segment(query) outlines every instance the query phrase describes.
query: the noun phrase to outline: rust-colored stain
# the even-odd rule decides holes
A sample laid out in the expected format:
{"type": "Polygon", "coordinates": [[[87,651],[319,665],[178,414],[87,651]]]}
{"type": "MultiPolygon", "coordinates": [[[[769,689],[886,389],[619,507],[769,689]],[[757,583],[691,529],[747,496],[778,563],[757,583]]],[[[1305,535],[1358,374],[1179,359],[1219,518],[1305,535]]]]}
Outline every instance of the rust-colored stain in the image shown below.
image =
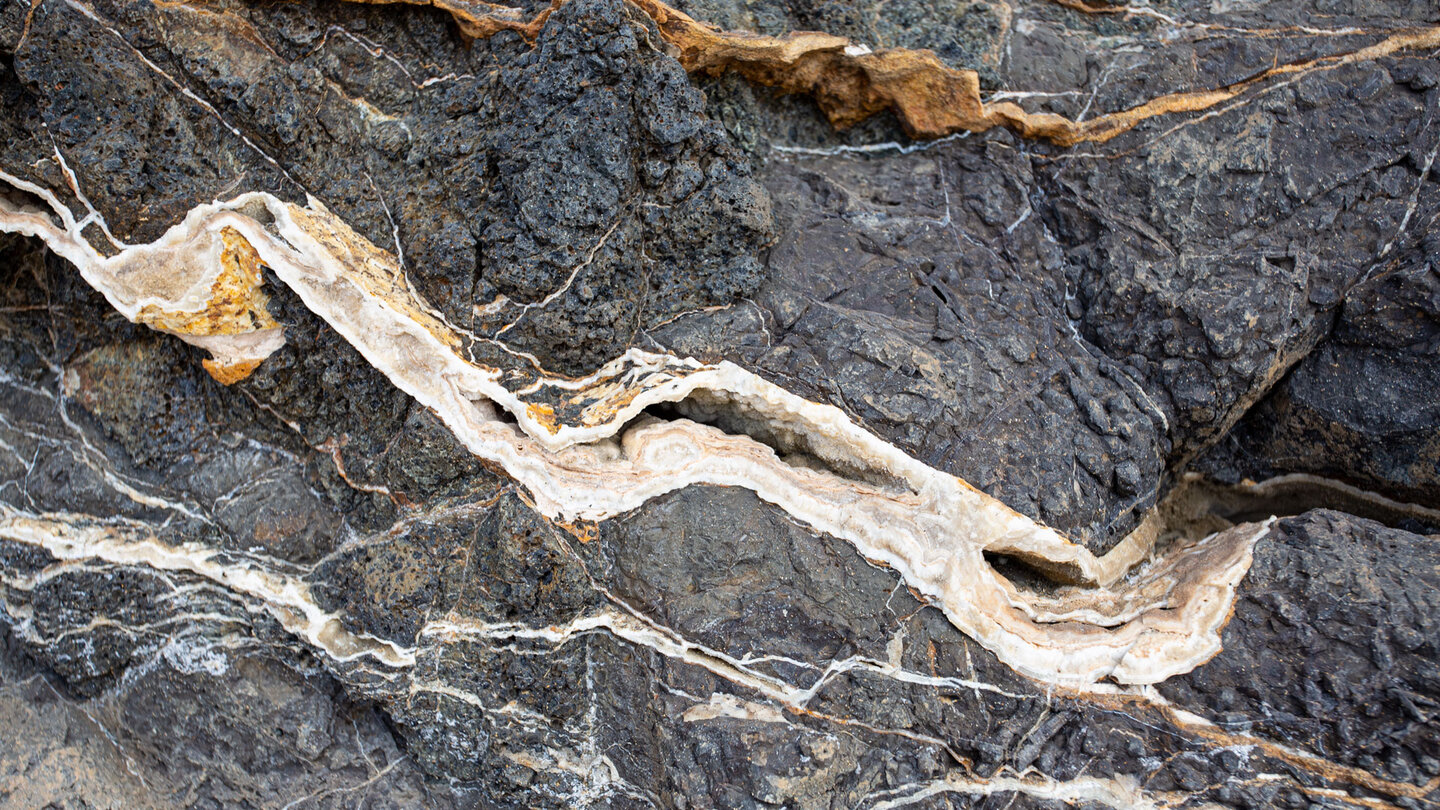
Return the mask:
{"type": "Polygon", "coordinates": [[[544,403],[532,403],[527,405],[527,415],[534,421],[542,426],[552,434],[558,433],[560,426],[553,407],[544,403]]]}
{"type": "Polygon", "coordinates": [[[222,248],[220,259],[221,270],[212,284],[206,308],[191,312],[168,312],[155,305],[148,305],[140,309],[136,321],[173,334],[208,336],[234,335],[279,327],[266,308],[267,299],[262,290],[261,260],[255,250],[236,229],[226,227],[221,230],[222,248]]]}
{"type": "Polygon", "coordinates": [[[587,398],[592,398],[596,401],[585,407],[581,414],[581,424],[587,427],[607,423],[632,402],[644,389],[627,387],[621,388],[612,385],[604,387],[609,390],[598,388],[587,393],[587,398]]]}
{"type": "Polygon", "coordinates": [[[1376,44],[1354,52],[1280,66],[1243,81],[1215,89],[1164,95],[1132,108],[1079,122],[1051,113],[1029,113],[1013,102],[985,103],[981,100],[977,72],[948,67],[930,50],[886,49],[862,53],[842,37],[818,33],[798,32],[776,37],[722,31],[698,22],[656,0],[630,0],[654,19],[666,40],[680,49],[680,61],[688,71],[716,75],[733,70],[751,81],[787,92],[811,94],[834,126],[844,129],[887,109],[894,113],[909,135],[927,140],[963,131],[980,132],[1001,125],[1026,138],[1044,139],[1061,146],[1107,141],[1147,119],[1171,113],[1200,111],[1216,106],[1273,77],[1382,58],[1402,50],[1440,47],[1440,27],[1396,34],[1376,44]]]}
{"type": "Polygon", "coordinates": [[[586,545],[598,539],[598,529],[595,523],[587,521],[577,521],[571,522],[555,521],[554,524],[575,538],[580,543],[586,545]]]}
{"type": "MultiPolygon", "coordinates": [[[[262,263],[259,255],[239,231],[227,226],[220,231],[221,247],[219,260],[220,270],[212,283],[203,309],[192,311],[169,311],[153,304],[142,307],[135,318],[138,322],[172,334],[198,336],[232,336],[280,327],[265,307],[268,300],[263,291],[262,263]]],[[[230,385],[249,376],[261,362],[257,358],[225,362],[206,358],[201,364],[221,384],[230,385]]]]}
{"type": "Polygon", "coordinates": [[[245,360],[228,363],[222,363],[210,358],[206,358],[201,361],[206,371],[217,381],[228,386],[245,379],[258,368],[262,361],[258,359],[245,360]]]}
{"type": "Polygon", "coordinates": [[[401,313],[420,326],[445,345],[454,348],[461,344],[460,337],[444,322],[418,302],[395,255],[376,246],[341,219],[322,207],[309,208],[287,203],[287,212],[294,222],[321,245],[323,249],[353,271],[349,277],[372,300],[401,313]]]}
{"type": "Polygon", "coordinates": [[[527,20],[522,9],[472,0],[350,0],[354,2],[379,5],[402,4],[429,6],[445,11],[453,17],[461,34],[468,41],[486,38],[501,31],[515,31],[528,41],[533,42],[553,10],[559,6],[561,0],[554,0],[550,6],[527,20]]]}
{"type": "MultiPolygon", "coordinates": [[[[778,37],[723,30],[701,22],[656,0],[629,0],[655,22],[663,39],[677,50],[678,59],[687,71],[713,76],[734,71],[753,83],[786,92],[810,95],[836,128],[845,129],[889,109],[912,138],[932,139],[964,131],[981,132],[1000,125],[1026,138],[1045,140],[1060,146],[1108,141],[1148,119],[1164,115],[1208,110],[1274,78],[1383,58],[1403,50],[1440,47],[1440,27],[1400,32],[1361,50],[1282,65],[1242,81],[1212,89],[1163,95],[1131,108],[1079,122],[1053,113],[1028,112],[1013,102],[984,103],[981,98],[977,72],[947,66],[930,50],[858,48],[844,37],[816,32],[794,32],[778,37]]],[[[514,30],[532,42],[560,0],[527,21],[517,8],[466,0],[351,0],[355,2],[424,4],[449,11],[467,39],[484,38],[502,30],[514,30]]],[[[1110,8],[1074,0],[1056,2],[1087,13],[1112,13],[1110,8]]]]}

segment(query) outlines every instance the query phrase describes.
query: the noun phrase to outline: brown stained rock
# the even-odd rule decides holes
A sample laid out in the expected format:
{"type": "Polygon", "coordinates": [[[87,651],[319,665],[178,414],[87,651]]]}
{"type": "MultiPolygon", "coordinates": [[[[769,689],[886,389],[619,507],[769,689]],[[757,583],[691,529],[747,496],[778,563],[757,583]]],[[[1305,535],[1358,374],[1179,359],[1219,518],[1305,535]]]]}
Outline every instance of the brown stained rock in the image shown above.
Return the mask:
{"type": "MultiPolygon", "coordinates": [[[[1403,31],[1357,51],[1280,65],[1245,80],[1212,89],[1162,95],[1133,107],[1080,122],[1052,113],[1032,113],[1011,102],[985,103],[981,98],[977,71],[949,67],[930,50],[897,48],[874,51],[840,36],[799,30],[778,37],[718,29],[656,0],[629,0],[653,19],[665,41],[678,50],[677,57],[687,71],[715,77],[733,71],[754,83],[788,93],[811,95],[836,129],[847,129],[887,109],[893,113],[911,138],[932,139],[963,131],[982,132],[1000,125],[1025,137],[1067,146],[1088,142],[1106,142],[1147,120],[1167,114],[1206,111],[1271,81],[1383,58],[1401,51],[1440,47],[1440,27],[1403,31]]],[[[559,1],[526,22],[515,8],[486,3],[469,3],[457,0],[353,0],[357,2],[430,5],[451,13],[466,38],[482,38],[510,29],[532,41],[559,1]]],[[[1088,13],[1114,13],[1111,8],[1061,3],[1088,13]]]]}
{"type": "MultiPolygon", "coordinates": [[[[224,228],[220,234],[223,245],[219,261],[221,270],[214,280],[205,308],[197,311],[169,311],[155,304],[145,305],[137,314],[136,321],[171,334],[197,336],[229,336],[280,328],[266,308],[267,298],[261,288],[263,283],[260,258],[251,245],[234,228],[224,228]]],[[[218,381],[228,386],[246,378],[259,366],[262,358],[205,358],[201,364],[218,381]]]]}
{"type": "MultiPolygon", "coordinates": [[[[1435,434],[1435,62],[1419,53],[1307,74],[1265,72],[1388,37],[1384,0],[1362,0],[1369,18],[1293,14],[1296,24],[1367,31],[1327,41],[1252,37],[1290,11],[1186,12],[1186,23],[1244,33],[1169,35],[1031,4],[1016,5],[1017,43],[987,27],[973,41],[1007,46],[996,85],[1060,91],[1043,103],[1069,121],[1140,106],[1165,93],[1270,77],[1206,112],[1174,116],[1102,147],[1052,159],[1004,131],[907,148],[887,117],[839,137],[809,105],[749,90],[741,68],[831,85],[833,105],[887,106],[873,86],[884,59],[823,35],[730,38],[692,20],[697,58],[734,77],[692,85],[640,8],[585,0],[557,8],[529,51],[523,30],[469,46],[445,13],[342,3],[163,5],[96,0],[94,21],[74,3],[37,3],[24,50],[0,66],[5,171],[34,178],[82,220],[82,191],[120,240],[148,243],[195,205],[254,189],[300,205],[267,156],[328,206],[258,220],[245,239],[265,257],[268,307],[287,341],[245,381],[227,389],[198,373],[195,350],[122,319],[68,262],[19,237],[0,237],[0,508],[155,534],[156,543],[39,546],[0,539],[0,717],[24,751],[0,762],[0,806],[111,800],[157,808],[173,795],[194,806],[751,807],[1015,806],[1415,807],[1440,798],[1431,524],[1386,529],[1328,511],[1284,520],[1259,542],[1212,660],[1151,690],[1053,688],[1019,675],[853,544],[741,486],[695,485],[664,493],[607,521],[551,520],[536,510],[535,489],[472,454],[441,416],[482,402],[463,389],[435,410],[403,393],[366,359],[402,357],[418,344],[383,327],[343,336],[305,305],[325,284],[297,294],[271,240],[287,221],[356,267],[344,316],[418,292],[416,339],[460,335],[471,362],[501,365],[492,330],[530,312],[500,338],[548,363],[566,345],[609,360],[618,345],[738,365],[807,400],[831,403],[880,439],[1102,552],[1135,526],[1205,441],[1237,441],[1277,472],[1289,447],[1394,498],[1435,434]],[[776,228],[757,293],[645,305],[646,289],[716,279],[772,203],[776,228]],[[736,192],[732,153],[695,139],[754,136],[763,195],[736,192]],[[47,683],[7,664],[23,646],[78,709],[61,718],[47,683]],[[564,307],[611,330],[524,329],[564,307]],[[1115,28],[1141,43],[1096,87],[1115,28]],[[1224,428],[1318,340],[1240,431],[1224,428]],[[172,86],[125,47],[128,40],[189,91],[172,86]]],[[[590,444],[597,463],[668,449],[653,420],[704,422],[717,443],[750,436],[804,477],[894,483],[715,395],[629,414],[637,365],[592,376],[578,361],[552,386],[511,370],[503,380],[538,436],[635,416],[633,442],[590,444]]],[[[1184,537],[1320,506],[1372,517],[1358,488],[1294,492],[1295,475],[1200,499],[1184,537]]],[[[983,554],[1048,628],[1088,589],[1012,542],[983,554]]],[[[945,65],[986,69],[928,31],[909,40],[831,22],[856,6],[824,0],[828,14],[793,13],[763,30],[819,29],[890,46],[933,47],[945,65]]],[[[222,224],[183,308],[221,310],[222,224]]],[[[961,86],[934,80],[934,61],[911,59],[911,95],[961,86]]],[[[19,37],[26,3],[0,8],[0,36],[19,37]]],[[[892,27],[950,7],[887,5],[892,27]]],[[[1141,618],[1159,633],[1175,626],[1168,606],[1141,618]]],[[[444,381],[445,369],[409,377],[416,391],[444,381]]],[[[49,202],[12,189],[11,204],[49,210],[49,202]]],[[[1131,579],[1131,594],[1148,599],[1157,582],[1131,579]]],[[[691,3],[688,13],[721,23],[716,8],[691,3]]],[[[854,500],[821,515],[864,516],[854,500]]]]}
{"type": "Polygon", "coordinates": [[[498,32],[506,30],[519,32],[527,41],[534,41],[553,9],[559,5],[558,1],[530,19],[526,19],[521,9],[496,4],[463,0],[353,0],[357,2],[376,5],[402,4],[430,6],[449,13],[454,19],[462,35],[470,40],[487,38],[498,32]]]}
{"type": "Polygon", "coordinates": [[[870,49],[827,34],[796,32],[778,38],[717,30],[655,0],[631,0],[655,20],[666,40],[680,49],[680,62],[690,71],[715,76],[733,70],[753,82],[789,93],[811,94],[833,125],[843,130],[887,109],[894,113],[911,138],[932,139],[962,131],[982,132],[1000,125],[1028,138],[1047,140],[1060,146],[1108,141],[1148,119],[1167,114],[1208,110],[1272,79],[1382,58],[1403,50],[1440,46],[1440,27],[1395,34],[1374,45],[1349,53],[1279,66],[1247,80],[1209,90],[1168,94],[1128,109],[1080,122],[1049,113],[1029,113],[1013,102],[985,103],[981,100],[977,72],[948,67],[931,50],[870,49]]]}
{"type": "Polygon", "coordinates": [[[257,369],[262,361],[258,360],[249,360],[226,363],[209,358],[204,358],[201,362],[206,371],[216,380],[225,385],[231,385],[247,378],[257,369]]]}

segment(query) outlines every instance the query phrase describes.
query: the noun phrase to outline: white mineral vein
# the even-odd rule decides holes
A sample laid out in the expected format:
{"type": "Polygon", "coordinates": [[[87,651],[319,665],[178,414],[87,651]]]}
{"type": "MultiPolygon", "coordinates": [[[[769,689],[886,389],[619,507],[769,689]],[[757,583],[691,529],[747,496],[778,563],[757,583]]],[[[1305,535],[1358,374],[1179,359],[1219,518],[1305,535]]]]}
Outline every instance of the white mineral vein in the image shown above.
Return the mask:
{"type": "MultiPolygon", "coordinates": [[[[157,240],[104,257],[80,233],[82,225],[52,192],[33,183],[0,173],[14,193],[0,196],[0,229],[38,237],[76,268],[119,311],[134,320],[142,309],[181,314],[205,312],[221,268],[223,229],[239,232],[278,278],[399,388],[436,413],[465,446],[527,487],[540,511],[551,518],[602,520],[633,510],[655,497],[696,483],[744,487],[815,529],[851,542],[864,557],[890,565],[945,613],[949,620],[1018,671],[1048,682],[1081,687],[1107,677],[1122,683],[1153,683],[1195,667],[1217,653],[1237,584],[1249,567],[1253,545],[1268,529],[1252,524],[1177,547],[1149,560],[1155,532],[1148,524],[1102,557],[870,433],[835,407],[805,400],[727,361],[712,365],[633,349],[584,380],[543,378],[517,394],[502,385],[502,371],[473,364],[460,349],[462,339],[416,298],[394,256],[372,245],[312,198],[304,208],[259,192],[199,207],[157,240]],[[724,414],[850,474],[790,465],[768,444],[686,419],[637,418],[647,406],[685,401],[690,412],[724,414]],[[1021,590],[997,573],[982,555],[986,550],[1025,558],[1081,583],[1044,596],[1021,590]]],[[[309,640],[344,632],[332,617],[311,614],[312,602],[241,570],[228,583],[291,611],[287,626],[309,640]]],[[[284,343],[278,329],[194,339],[224,362],[262,359],[284,343]]],[[[134,551],[153,566],[177,564],[174,551],[153,540],[134,551]]],[[[355,648],[397,665],[409,652],[357,641],[355,648]]],[[[31,525],[29,540],[77,554],[70,541],[37,538],[31,525]]],[[[219,564],[192,549],[192,562],[201,567],[219,564]]]]}

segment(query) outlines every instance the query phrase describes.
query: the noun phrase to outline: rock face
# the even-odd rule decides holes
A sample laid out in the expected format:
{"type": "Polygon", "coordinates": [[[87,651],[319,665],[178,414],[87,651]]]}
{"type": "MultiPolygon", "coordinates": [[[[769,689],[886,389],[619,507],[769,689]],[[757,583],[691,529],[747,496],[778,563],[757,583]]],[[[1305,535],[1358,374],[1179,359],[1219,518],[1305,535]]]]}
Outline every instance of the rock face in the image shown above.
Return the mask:
{"type": "Polygon", "coordinates": [[[1236,807],[1426,807],[1440,805],[1440,233],[1440,14],[1424,3],[1172,3],[1131,7],[1080,2],[803,4],[583,0],[513,8],[475,4],[106,0],[0,0],[0,758],[0,807],[1236,807]]]}

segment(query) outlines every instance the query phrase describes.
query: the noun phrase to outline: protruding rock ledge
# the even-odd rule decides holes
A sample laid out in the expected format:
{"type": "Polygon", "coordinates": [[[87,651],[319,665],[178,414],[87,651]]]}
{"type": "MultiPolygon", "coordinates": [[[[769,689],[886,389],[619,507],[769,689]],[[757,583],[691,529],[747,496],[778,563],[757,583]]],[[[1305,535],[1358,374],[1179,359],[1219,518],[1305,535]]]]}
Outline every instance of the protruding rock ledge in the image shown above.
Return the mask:
{"type": "Polygon", "coordinates": [[[820,531],[848,540],[865,557],[888,564],[944,611],[950,621],[1020,672],[1044,681],[1080,686],[1106,678],[1126,683],[1152,683],[1188,670],[1214,656],[1238,583],[1265,528],[1247,524],[1199,541],[1178,541],[1161,558],[1147,562],[1155,533],[1139,534],[1102,558],[956,478],[927,466],[864,429],[837,408],[805,400],[729,362],[715,364],[633,350],[588,377],[572,381],[540,375],[518,387],[499,370],[474,364],[461,352],[462,338],[415,296],[395,258],[371,244],[313,199],[306,208],[257,192],[198,208],[153,244],[124,247],[104,257],[83,240],[81,223],[43,188],[6,175],[12,189],[43,199],[53,210],[0,199],[0,229],[41,237],[128,317],[141,321],[143,312],[167,313],[150,323],[206,347],[229,363],[258,361],[280,344],[280,331],[252,313],[260,292],[241,283],[262,263],[400,389],[435,411],[465,446],[527,487],[540,511],[554,518],[601,520],[635,509],[656,496],[697,483],[745,487],[820,531]],[[985,551],[1004,553],[1065,574],[1080,585],[1043,596],[1017,588],[986,562],[985,551]],[[645,409],[672,402],[697,418],[723,411],[729,418],[709,420],[744,431],[736,434],[687,418],[659,419],[645,409]],[[790,453],[801,453],[813,463],[787,464],[790,453]]]}

